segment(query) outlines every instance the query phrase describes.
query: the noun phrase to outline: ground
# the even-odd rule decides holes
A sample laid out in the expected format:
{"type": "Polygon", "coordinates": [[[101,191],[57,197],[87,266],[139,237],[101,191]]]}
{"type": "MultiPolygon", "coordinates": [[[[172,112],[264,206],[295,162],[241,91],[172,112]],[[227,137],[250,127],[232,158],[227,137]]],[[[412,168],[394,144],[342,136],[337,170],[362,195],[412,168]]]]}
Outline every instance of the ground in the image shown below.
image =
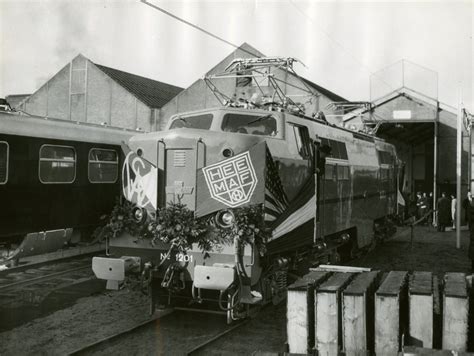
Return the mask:
{"type": "MultiPolygon", "coordinates": [[[[119,330],[123,330],[149,318],[147,311],[147,298],[138,292],[122,290],[117,292],[108,292],[82,298],[66,309],[56,311],[48,315],[37,318],[27,323],[0,333],[0,355],[12,355],[36,354],[43,355],[63,355],[114,333],[119,330]]],[[[468,241],[468,231],[462,231],[461,248],[456,249],[456,232],[437,233],[432,227],[417,227],[414,231],[414,238],[411,244],[410,228],[400,228],[398,233],[392,238],[365,255],[348,264],[356,266],[363,266],[386,271],[393,270],[418,270],[431,271],[440,276],[445,272],[470,272],[470,262],[467,257],[468,241]]],[[[233,333],[225,342],[217,341],[216,346],[220,350],[235,354],[250,354],[254,351],[282,351],[286,340],[286,306],[284,301],[279,307],[271,306],[263,310],[261,316],[242,327],[239,332],[233,333]]],[[[125,343],[118,351],[130,354],[137,353],[137,348],[127,351],[125,343]]],[[[148,350],[140,349],[146,353],[158,353],[155,345],[148,345],[148,350]]],[[[144,347],[147,343],[139,347],[144,347]]]]}
{"type": "Polygon", "coordinates": [[[456,231],[437,232],[435,228],[426,226],[418,226],[414,228],[413,239],[413,243],[411,243],[411,235],[409,227],[405,227],[399,228],[396,235],[365,255],[353,261],[349,262],[350,265],[364,267],[369,267],[386,271],[395,270],[406,270],[431,271],[441,277],[444,272],[456,272],[471,273],[471,263],[467,256],[469,244],[469,233],[466,228],[461,230],[461,249],[456,248],[456,231]]]}

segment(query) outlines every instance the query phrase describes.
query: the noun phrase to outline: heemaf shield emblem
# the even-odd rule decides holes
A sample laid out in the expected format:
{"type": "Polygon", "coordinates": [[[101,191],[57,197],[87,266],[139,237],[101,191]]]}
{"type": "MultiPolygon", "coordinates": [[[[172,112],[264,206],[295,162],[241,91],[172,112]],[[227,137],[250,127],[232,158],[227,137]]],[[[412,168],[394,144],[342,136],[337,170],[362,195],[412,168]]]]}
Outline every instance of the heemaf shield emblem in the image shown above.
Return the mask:
{"type": "Polygon", "coordinates": [[[204,176],[210,193],[212,198],[230,207],[236,207],[249,202],[258,182],[249,152],[247,151],[233,157],[217,163],[203,168],[204,176]]]}
{"type": "Polygon", "coordinates": [[[122,172],[123,193],[126,199],[140,207],[152,210],[156,210],[157,192],[157,169],[152,164],[138,156],[132,150],[126,156],[122,172]]]}

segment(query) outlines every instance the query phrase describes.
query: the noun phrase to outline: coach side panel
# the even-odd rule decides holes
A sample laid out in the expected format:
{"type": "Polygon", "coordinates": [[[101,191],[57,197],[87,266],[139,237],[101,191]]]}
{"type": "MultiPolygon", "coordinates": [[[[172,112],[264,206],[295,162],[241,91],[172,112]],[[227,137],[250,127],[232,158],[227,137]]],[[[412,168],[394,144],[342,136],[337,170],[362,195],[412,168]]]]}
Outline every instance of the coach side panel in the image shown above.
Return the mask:
{"type": "Polygon", "coordinates": [[[99,221],[101,215],[110,212],[119,193],[120,150],[117,146],[27,137],[11,135],[0,135],[0,141],[8,144],[7,158],[8,168],[7,178],[4,184],[0,184],[0,194],[2,201],[0,208],[0,239],[20,237],[29,232],[49,230],[72,227],[90,231],[99,221]],[[110,163],[103,162],[102,167],[100,160],[104,153],[110,157],[118,157],[112,168],[110,163]],[[105,175],[105,183],[97,171],[104,168],[109,171],[105,175]],[[61,174],[54,173],[53,169],[62,170],[61,174]],[[96,150],[90,157],[91,149],[96,150]],[[110,168],[117,171],[111,174],[110,168]]]}

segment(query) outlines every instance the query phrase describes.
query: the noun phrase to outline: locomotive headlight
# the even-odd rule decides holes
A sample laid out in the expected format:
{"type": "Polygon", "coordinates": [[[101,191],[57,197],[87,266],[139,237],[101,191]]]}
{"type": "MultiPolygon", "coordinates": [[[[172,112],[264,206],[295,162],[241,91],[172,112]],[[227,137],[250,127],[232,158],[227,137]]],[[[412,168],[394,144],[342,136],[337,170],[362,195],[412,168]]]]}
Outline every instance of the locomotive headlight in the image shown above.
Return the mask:
{"type": "Polygon", "coordinates": [[[136,221],[140,223],[141,222],[143,222],[146,215],[143,209],[138,207],[136,207],[133,212],[133,216],[136,221]]]}
{"type": "Polygon", "coordinates": [[[227,148],[223,150],[222,153],[224,157],[229,158],[233,156],[234,154],[233,150],[229,148],[227,148]]]}
{"type": "Polygon", "coordinates": [[[231,227],[235,220],[235,217],[231,210],[224,210],[217,213],[215,219],[216,223],[222,228],[227,228],[231,227]]]}

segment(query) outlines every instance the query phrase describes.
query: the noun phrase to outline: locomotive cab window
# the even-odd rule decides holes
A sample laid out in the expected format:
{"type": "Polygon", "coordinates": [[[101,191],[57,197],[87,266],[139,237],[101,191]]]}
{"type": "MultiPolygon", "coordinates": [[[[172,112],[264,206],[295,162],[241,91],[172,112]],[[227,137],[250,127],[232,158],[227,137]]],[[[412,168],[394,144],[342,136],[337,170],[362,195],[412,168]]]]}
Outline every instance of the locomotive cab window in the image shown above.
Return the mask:
{"type": "Polygon", "coordinates": [[[275,118],[271,115],[262,115],[258,116],[252,115],[247,115],[235,113],[228,113],[223,116],[222,124],[221,127],[223,131],[237,133],[257,135],[274,136],[277,134],[277,123],[275,118]]]}
{"type": "Polygon", "coordinates": [[[39,180],[43,183],[49,184],[60,183],[66,184],[71,183],[75,180],[76,170],[76,153],[75,148],[68,146],[44,145],[40,148],[39,159],[39,180]]]}
{"type": "Polygon", "coordinates": [[[347,160],[348,158],[347,150],[345,142],[338,141],[331,139],[325,138],[321,138],[321,145],[327,145],[332,148],[331,149],[331,153],[329,157],[338,159],[347,160]]]}
{"type": "Polygon", "coordinates": [[[188,128],[209,130],[211,126],[213,118],[213,114],[201,114],[203,115],[198,115],[183,117],[179,117],[174,120],[171,124],[169,129],[188,128]]]}
{"type": "Polygon", "coordinates": [[[393,164],[393,157],[391,153],[387,151],[377,150],[377,154],[379,161],[380,164],[393,164]]]}
{"type": "Polygon", "coordinates": [[[0,141],[0,184],[6,184],[8,179],[8,173],[9,153],[9,147],[8,143],[4,141],[0,141]]]}
{"type": "Polygon", "coordinates": [[[88,172],[88,178],[91,183],[116,183],[118,176],[118,155],[116,151],[112,150],[104,149],[93,148],[89,151],[88,172]]]}
{"type": "Polygon", "coordinates": [[[301,156],[302,158],[306,159],[310,158],[311,154],[311,146],[310,139],[307,127],[303,126],[296,125],[292,125],[298,152],[301,156]]]}

